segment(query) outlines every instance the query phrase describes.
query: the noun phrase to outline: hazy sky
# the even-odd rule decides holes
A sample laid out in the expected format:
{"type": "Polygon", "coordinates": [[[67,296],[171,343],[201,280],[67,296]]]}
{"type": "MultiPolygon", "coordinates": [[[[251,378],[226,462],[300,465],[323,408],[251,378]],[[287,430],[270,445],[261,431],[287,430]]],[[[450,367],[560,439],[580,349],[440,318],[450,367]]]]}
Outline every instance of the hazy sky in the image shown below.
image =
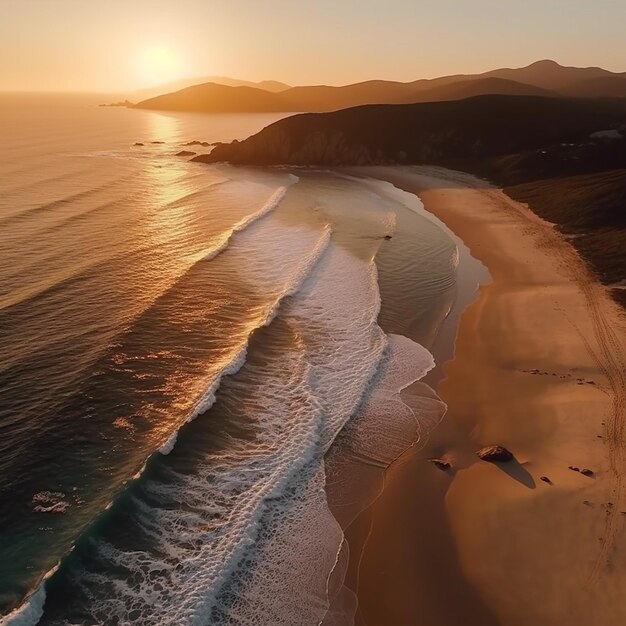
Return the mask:
{"type": "Polygon", "coordinates": [[[294,84],[340,84],[375,78],[406,80],[455,73],[472,73],[505,66],[518,67],[543,58],[552,58],[566,65],[599,65],[615,71],[626,71],[626,0],[311,0],[306,2],[295,0],[0,0],[0,90],[126,91],[184,77],[224,75],[251,80],[272,78],[294,84]]]}

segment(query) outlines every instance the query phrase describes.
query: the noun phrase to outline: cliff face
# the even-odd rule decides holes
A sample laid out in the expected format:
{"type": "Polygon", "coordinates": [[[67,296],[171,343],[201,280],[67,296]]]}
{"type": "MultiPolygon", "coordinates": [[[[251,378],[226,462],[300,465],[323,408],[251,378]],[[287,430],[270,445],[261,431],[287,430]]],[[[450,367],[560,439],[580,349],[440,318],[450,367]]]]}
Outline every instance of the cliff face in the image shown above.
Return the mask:
{"type": "Polygon", "coordinates": [[[626,127],[626,101],[616,100],[598,101],[517,96],[483,96],[460,101],[396,105],[376,105],[352,108],[330,113],[297,115],[276,122],[244,141],[218,145],[209,155],[201,155],[193,160],[204,162],[227,161],[240,164],[273,165],[283,164],[331,166],[406,163],[442,163],[457,159],[478,159],[535,149],[554,143],[587,141],[592,132],[606,129],[626,127]]]}
{"type": "Polygon", "coordinates": [[[369,148],[362,143],[350,140],[341,130],[318,130],[308,133],[303,137],[295,137],[287,129],[273,125],[262,132],[245,141],[217,145],[211,154],[198,156],[193,161],[208,162],[227,161],[240,164],[275,165],[283,164],[302,165],[335,165],[350,164],[365,165],[390,161],[379,149],[373,155],[369,148]]]}

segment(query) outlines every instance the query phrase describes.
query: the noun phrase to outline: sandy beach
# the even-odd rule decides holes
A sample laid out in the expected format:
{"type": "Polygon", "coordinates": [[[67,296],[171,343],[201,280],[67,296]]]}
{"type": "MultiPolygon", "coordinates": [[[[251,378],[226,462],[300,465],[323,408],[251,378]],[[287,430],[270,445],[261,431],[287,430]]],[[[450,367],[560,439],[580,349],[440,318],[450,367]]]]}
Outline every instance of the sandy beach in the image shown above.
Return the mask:
{"type": "Polygon", "coordinates": [[[420,197],[427,209],[453,230],[488,268],[493,279],[461,317],[454,359],[446,363],[438,392],[448,406],[448,414],[425,447],[409,451],[387,471],[383,495],[348,529],[352,561],[348,581],[359,597],[358,623],[370,626],[390,624],[542,626],[626,624],[626,561],[626,515],[624,422],[626,418],[626,319],[565,239],[553,227],[498,190],[469,175],[436,168],[359,168],[360,174],[388,181],[420,197]],[[504,466],[478,460],[475,451],[489,444],[501,444],[513,452],[516,460],[504,466]],[[444,473],[426,460],[434,456],[447,459],[453,467],[444,473]],[[593,471],[589,477],[569,467],[593,471]]]}

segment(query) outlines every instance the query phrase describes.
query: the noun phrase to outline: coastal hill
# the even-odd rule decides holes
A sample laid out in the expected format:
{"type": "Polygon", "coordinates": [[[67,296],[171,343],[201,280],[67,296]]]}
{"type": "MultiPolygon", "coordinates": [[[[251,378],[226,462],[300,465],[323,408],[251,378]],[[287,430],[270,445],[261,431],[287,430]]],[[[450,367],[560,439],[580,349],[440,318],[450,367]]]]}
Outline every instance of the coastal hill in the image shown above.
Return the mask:
{"type": "MultiPolygon", "coordinates": [[[[572,236],[574,244],[590,262],[603,282],[613,285],[622,283],[626,277],[626,169],[615,169],[610,171],[538,180],[504,188],[508,195],[531,206],[534,212],[550,222],[559,224],[560,230],[572,236]]],[[[616,289],[614,295],[626,306],[626,289],[616,289]]]]}
{"type": "Polygon", "coordinates": [[[569,86],[579,82],[594,79],[612,77],[620,77],[626,79],[626,73],[613,73],[600,67],[589,67],[583,68],[563,66],[551,60],[541,60],[526,67],[515,69],[499,69],[487,72],[482,76],[513,80],[560,92],[569,86]]]}
{"type": "Polygon", "coordinates": [[[445,84],[430,88],[419,94],[418,102],[429,102],[459,100],[482,95],[505,95],[518,96],[516,95],[554,97],[558,95],[553,91],[529,84],[519,82],[514,80],[495,77],[487,77],[487,78],[463,80],[445,84]]]}
{"type": "Polygon", "coordinates": [[[275,112],[282,109],[277,109],[277,97],[280,95],[260,89],[244,86],[233,87],[214,83],[208,83],[190,87],[168,94],[156,97],[140,103],[136,107],[146,109],[196,112],[275,112]]]}
{"type": "Polygon", "coordinates": [[[368,104],[398,104],[460,99],[480,95],[526,95],[600,97],[623,96],[626,92],[626,73],[620,74],[597,68],[564,67],[552,61],[540,61],[523,68],[513,69],[504,68],[474,75],[458,75],[404,82],[377,80],[367,81],[344,86],[330,86],[326,85],[287,87],[280,82],[277,86],[269,81],[253,85],[236,81],[216,86],[220,81],[216,79],[176,90],[172,85],[171,92],[141,101],[136,106],[140,108],[183,111],[226,112],[324,112],[368,104]],[[247,87],[251,91],[241,91],[239,87],[247,87]]]}
{"type": "Polygon", "coordinates": [[[447,77],[443,80],[409,83],[401,83],[385,81],[370,81],[342,87],[319,86],[315,87],[295,87],[279,94],[280,103],[275,104],[281,110],[292,111],[323,112],[367,104],[405,104],[419,102],[428,102],[463,99],[471,96],[492,94],[505,95],[523,95],[554,96],[559,95],[548,90],[512,80],[493,77],[474,79],[465,79],[465,77],[447,77]]]}
{"type": "Polygon", "coordinates": [[[560,92],[564,95],[578,97],[594,97],[599,93],[606,97],[626,97],[626,77],[616,76],[606,76],[602,77],[590,78],[564,87],[560,92]]]}
{"type": "Polygon", "coordinates": [[[195,86],[210,83],[232,87],[240,87],[244,86],[271,92],[276,93],[290,88],[290,86],[279,81],[267,80],[256,82],[242,80],[224,76],[207,76],[191,78],[181,79],[152,87],[139,90],[128,96],[135,102],[141,101],[195,86]]]}
{"type": "Polygon", "coordinates": [[[282,164],[331,166],[406,163],[444,164],[451,161],[470,158],[477,160],[542,148],[555,144],[588,142],[591,133],[626,126],[626,100],[572,99],[529,96],[481,96],[463,100],[402,105],[370,105],[321,114],[311,113],[295,115],[276,122],[246,140],[217,146],[210,154],[197,157],[198,161],[212,162],[221,161],[243,164],[274,165],[282,164]]]}

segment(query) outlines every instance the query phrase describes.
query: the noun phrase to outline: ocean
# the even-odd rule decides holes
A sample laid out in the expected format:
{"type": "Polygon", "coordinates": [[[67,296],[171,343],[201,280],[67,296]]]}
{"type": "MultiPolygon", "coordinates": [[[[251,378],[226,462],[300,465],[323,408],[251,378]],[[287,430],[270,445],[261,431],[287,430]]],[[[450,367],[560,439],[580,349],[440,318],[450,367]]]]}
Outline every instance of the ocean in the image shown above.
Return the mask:
{"type": "Polygon", "coordinates": [[[386,183],[336,171],[247,168],[194,163],[178,152],[210,150],[200,144],[244,138],[283,116],[260,114],[174,114],[96,106],[84,99],[0,96],[3,159],[0,163],[0,612],[2,625],[141,624],[175,625],[340,624],[349,610],[338,609],[346,551],[342,530],[376,495],[384,468],[407,448],[424,440],[446,410],[435,394],[413,385],[436,366],[430,350],[457,296],[458,249],[451,236],[425,215],[418,199],[386,183]]]}

